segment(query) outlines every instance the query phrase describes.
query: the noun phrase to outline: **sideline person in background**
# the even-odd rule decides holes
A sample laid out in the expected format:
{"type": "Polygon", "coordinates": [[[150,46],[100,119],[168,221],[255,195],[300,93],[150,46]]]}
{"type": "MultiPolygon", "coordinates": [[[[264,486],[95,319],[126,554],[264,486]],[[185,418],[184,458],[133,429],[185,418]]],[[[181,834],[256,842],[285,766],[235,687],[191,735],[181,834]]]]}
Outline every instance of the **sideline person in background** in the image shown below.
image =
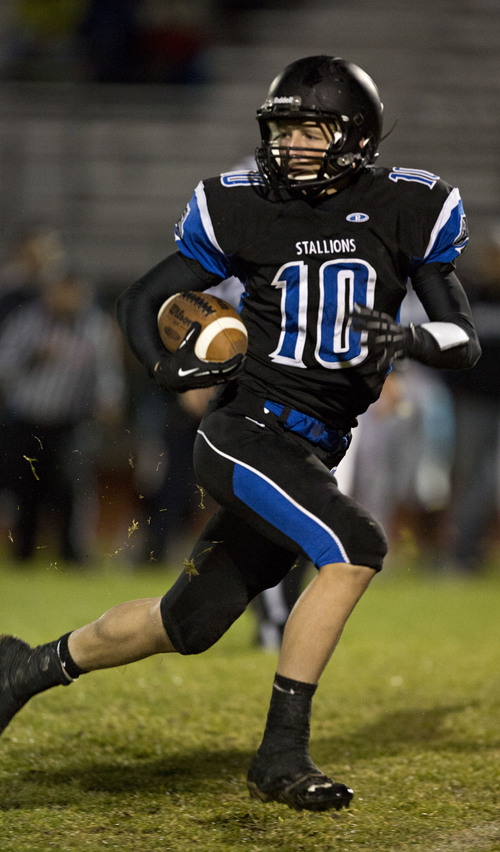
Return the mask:
{"type": "Polygon", "coordinates": [[[66,255],[61,236],[57,231],[40,223],[22,223],[13,227],[7,238],[0,268],[0,324],[5,320],[9,313],[40,294],[44,286],[62,273],[66,255]]]}
{"type": "Polygon", "coordinates": [[[257,115],[261,132],[257,172],[231,173],[200,181],[176,229],[178,250],[159,263],[119,298],[119,323],[132,350],[160,387],[178,392],[220,384],[201,423],[193,451],[198,481],[220,506],[201,535],[176,583],[163,597],[131,601],[114,607],[94,622],[34,649],[16,637],[4,637],[0,644],[0,728],[36,693],[55,685],[67,683],[92,670],[118,666],[158,653],[199,654],[217,642],[257,594],[284,579],[299,556],[308,558],[318,570],[296,604],[286,624],[263,738],[246,778],[251,796],[314,811],[348,807],[354,791],[329,777],[314,764],[309,753],[310,720],[313,694],[356,604],[382,566],[387,548],[384,532],[369,513],[339,490],[333,473],[348,448],[357,417],[378,398],[393,361],[408,357],[437,368],[471,368],[481,353],[465,292],[454,272],[455,261],[467,243],[466,220],[459,191],[431,173],[417,169],[373,167],[382,134],[382,105],[376,85],[362,69],[340,58],[313,55],[290,64],[275,78],[257,115]],[[221,363],[200,362],[193,349],[200,326],[193,324],[174,355],[163,349],[157,330],[157,312],[167,297],[180,291],[205,289],[234,274],[245,284],[241,315],[248,331],[248,352],[221,363]],[[409,328],[396,322],[409,277],[430,321],[409,328]]]}
{"type": "MultiPolygon", "coordinates": [[[[61,274],[66,260],[66,253],[61,236],[57,230],[38,221],[23,221],[13,225],[5,236],[0,264],[0,330],[11,314],[39,296],[45,286],[61,274]]],[[[13,505],[13,496],[11,490],[12,476],[5,459],[0,466],[0,524],[7,529],[10,525],[13,505]]],[[[0,423],[4,423],[3,408],[4,403],[2,386],[0,381],[0,423]]],[[[0,434],[0,445],[5,438],[5,434],[0,434]]]]}
{"type": "Polygon", "coordinates": [[[15,507],[11,537],[14,556],[21,561],[32,558],[38,541],[45,547],[52,544],[51,525],[55,526],[60,541],[56,551],[65,562],[81,563],[92,555],[93,532],[97,515],[94,459],[99,423],[116,421],[120,415],[124,391],[124,380],[121,349],[111,317],[93,302],[88,282],[78,274],[65,273],[47,283],[39,296],[11,313],[0,328],[0,387],[3,403],[0,455],[5,486],[14,497],[15,507]]]}
{"type": "Polygon", "coordinates": [[[209,509],[206,501],[197,486],[192,459],[192,448],[199,424],[212,393],[211,389],[193,390],[182,395],[161,391],[150,382],[143,383],[137,375],[132,392],[133,419],[132,432],[134,451],[133,484],[137,502],[135,509],[139,524],[130,555],[134,566],[161,567],[165,560],[171,564],[189,539],[194,540],[196,528],[209,509]]]}
{"type": "Polygon", "coordinates": [[[447,570],[460,574],[471,574],[485,569],[499,508],[500,394],[500,222],[491,227],[484,241],[475,279],[467,288],[470,297],[472,312],[482,348],[482,356],[475,368],[462,374],[446,373],[445,377],[452,394],[455,420],[455,439],[452,475],[453,488],[449,517],[447,570]]]}

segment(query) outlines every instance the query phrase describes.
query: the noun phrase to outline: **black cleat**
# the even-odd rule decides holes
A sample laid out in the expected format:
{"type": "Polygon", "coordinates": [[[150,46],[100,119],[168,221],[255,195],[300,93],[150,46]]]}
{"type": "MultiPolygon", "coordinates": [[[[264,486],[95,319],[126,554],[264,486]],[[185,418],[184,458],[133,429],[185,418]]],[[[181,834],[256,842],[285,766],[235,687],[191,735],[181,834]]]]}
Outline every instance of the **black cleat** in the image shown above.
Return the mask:
{"type": "Polygon", "coordinates": [[[33,648],[23,641],[13,636],[3,635],[0,639],[0,733],[5,729],[14,716],[32,696],[53,686],[60,684],[69,684],[70,680],[65,674],[60,663],[54,643],[33,648]]]}
{"type": "Polygon", "coordinates": [[[313,765],[309,766],[305,763],[304,769],[294,772],[287,770],[281,770],[275,766],[264,766],[261,758],[256,758],[253,763],[248,773],[247,784],[251,797],[265,802],[274,801],[284,804],[296,810],[322,811],[332,809],[339,810],[343,807],[349,807],[354,792],[343,784],[335,782],[313,765]]]}

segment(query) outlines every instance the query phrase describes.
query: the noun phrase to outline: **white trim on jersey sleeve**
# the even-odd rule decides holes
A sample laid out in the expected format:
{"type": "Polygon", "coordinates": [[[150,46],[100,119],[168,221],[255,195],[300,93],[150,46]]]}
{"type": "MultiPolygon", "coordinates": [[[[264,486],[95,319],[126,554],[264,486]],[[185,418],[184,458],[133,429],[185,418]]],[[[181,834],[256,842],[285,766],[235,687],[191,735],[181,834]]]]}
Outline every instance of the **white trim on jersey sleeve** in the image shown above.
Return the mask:
{"type": "Polygon", "coordinates": [[[460,204],[461,197],[458,188],[454,188],[448,196],[444,204],[432,230],[428,245],[424,255],[424,261],[430,254],[433,248],[438,235],[443,227],[449,219],[452,210],[460,204]]]}
{"type": "Polygon", "coordinates": [[[464,329],[454,323],[448,322],[441,322],[437,321],[433,322],[422,323],[420,327],[426,330],[436,341],[441,351],[450,349],[468,342],[469,338],[464,329]]]}
{"type": "Polygon", "coordinates": [[[215,235],[213,225],[208,208],[204,185],[201,180],[195,189],[195,193],[202,223],[206,234],[211,243],[217,251],[224,255],[223,249],[219,245],[215,235]]]}

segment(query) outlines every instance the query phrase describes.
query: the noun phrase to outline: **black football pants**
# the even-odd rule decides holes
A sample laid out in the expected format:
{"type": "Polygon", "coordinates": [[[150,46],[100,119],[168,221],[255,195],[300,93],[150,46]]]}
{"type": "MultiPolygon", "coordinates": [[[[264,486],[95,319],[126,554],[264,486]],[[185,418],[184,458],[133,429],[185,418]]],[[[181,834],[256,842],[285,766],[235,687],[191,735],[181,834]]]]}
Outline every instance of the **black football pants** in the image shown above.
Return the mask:
{"type": "Polygon", "coordinates": [[[245,609],[250,600],[266,588],[276,585],[292,567],[298,555],[303,554],[317,566],[340,562],[365,565],[379,571],[387,548],[384,534],[371,515],[355,502],[341,493],[330,469],[340,459],[321,450],[299,435],[284,430],[276,415],[265,413],[264,402],[245,391],[221,393],[210,407],[200,426],[194,449],[195,470],[200,483],[221,506],[207,526],[195,547],[185,571],[162,601],[162,614],[167,632],[176,649],[183,653],[196,653],[210,647],[245,609]]]}

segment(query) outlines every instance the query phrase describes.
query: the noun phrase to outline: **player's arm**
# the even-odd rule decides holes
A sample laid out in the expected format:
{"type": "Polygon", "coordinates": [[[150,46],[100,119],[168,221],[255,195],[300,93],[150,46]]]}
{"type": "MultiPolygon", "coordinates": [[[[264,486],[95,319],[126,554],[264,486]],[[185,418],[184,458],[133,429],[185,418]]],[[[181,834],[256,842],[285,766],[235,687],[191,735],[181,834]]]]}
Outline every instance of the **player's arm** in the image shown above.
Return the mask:
{"type": "Polygon", "coordinates": [[[366,332],[369,350],[377,354],[379,367],[388,369],[392,361],[403,358],[411,358],[432,367],[451,370],[472,368],[482,354],[466,294],[451,264],[431,263],[419,266],[412,276],[413,287],[430,320],[420,325],[401,326],[388,314],[357,305],[352,320],[354,330],[366,332]]]}
{"type": "Polygon", "coordinates": [[[183,343],[175,353],[167,352],[160,339],[157,322],[158,311],[165,300],[177,293],[189,290],[203,290],[220,282],[221,277],[208,271],[197,261],[183,256],[179,251],[164,259],[120,295],[117,302],[117,316],[120,327],[131,350],[160,387],[181,392],[191,388],[211,386],[234,377],[241,367],[242,355],[237,356],[229,361],[220,363],[203,362],[194,354],[194,345],[200,329],[195,323],[189,331],[183,343]]]}
{"type": "Polygon", "coordinates": [[[414,327],[415,347],[417,359],[430,366],[447,369],[467,369],[474,366],[482,353],[466,293],[455,272],[452,264],[430,263],[419,266],[412,277],[413,287],[430,321],[414,327]]]}

